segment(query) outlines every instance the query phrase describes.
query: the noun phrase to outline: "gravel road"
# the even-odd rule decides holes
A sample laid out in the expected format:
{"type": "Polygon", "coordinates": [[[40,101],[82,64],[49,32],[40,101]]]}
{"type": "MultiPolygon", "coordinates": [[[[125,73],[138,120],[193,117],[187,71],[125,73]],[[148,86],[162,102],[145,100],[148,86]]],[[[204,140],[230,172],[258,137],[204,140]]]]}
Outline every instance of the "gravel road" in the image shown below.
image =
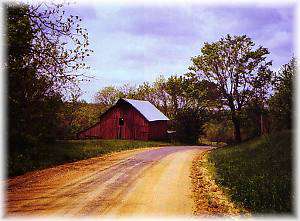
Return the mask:
{"type": "Polygon", "coordinates": [[[107,216],[111,217],[128,216],[192,216],[195,205],[191,197],[192,192],[190,173],[190,169],[193,158],[200,152],[208,149],[208,148],[197,146],[172,146],[168,147],[151,148],[126,151],[80,161],[26,174],[22,176],[16,177],[8,180],[7,184],[6,207],[6,212],[7,216],[33,215],[94,216],[107,216]]]}

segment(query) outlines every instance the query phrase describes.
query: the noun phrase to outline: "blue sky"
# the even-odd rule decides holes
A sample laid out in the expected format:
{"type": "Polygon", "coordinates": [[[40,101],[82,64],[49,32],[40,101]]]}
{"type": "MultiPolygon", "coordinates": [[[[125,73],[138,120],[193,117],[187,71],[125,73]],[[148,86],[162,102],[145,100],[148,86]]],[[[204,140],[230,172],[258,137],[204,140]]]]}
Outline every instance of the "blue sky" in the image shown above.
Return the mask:
{"type": "Polygon", "coordinates": [[[204,42],[214,42],[227,34],[236,35],[245,34],[252,38],[257,45],[261,45],[268,48],[270,52],[269,58],[273,61],[273,67],[276,71],[281,65],[287,63],[294,54],[294,37],[295,10],[293,6],[282,6],[259,7],[254,5],[242,6],[208,6],[197,4],[158,6],[144,5],[110,5],[98,4],[80,4],[69,7],[68,11],[75,15],[79,15],[83,20],[83,26],[88,29],[91,48],[95,51],[88,61],[91,68],[89,72],[96,77],[90,82],[81,84],[81,88],[85,92],[82,98],[89,102],[93,101],[93,97],[98,90],[107,85],[121,86],[125,83],[137,85],[145,81],[152,81],[160,75],[169,76],[173,74],[184,74],[191,63],[190,58],[198,54],[204,42]]]}

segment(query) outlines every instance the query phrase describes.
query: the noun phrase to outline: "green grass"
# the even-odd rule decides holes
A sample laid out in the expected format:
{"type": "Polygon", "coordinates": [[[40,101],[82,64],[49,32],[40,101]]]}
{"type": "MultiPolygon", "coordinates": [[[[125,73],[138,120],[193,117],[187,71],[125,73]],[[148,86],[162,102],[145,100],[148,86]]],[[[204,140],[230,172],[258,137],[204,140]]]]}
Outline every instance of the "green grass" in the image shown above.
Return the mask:
{"type": "Polygon", "coordinates": [[[231,199],[239,205],[250,210],[252,213],[261,214],[293,214],[293,208],[292,208],[294,197],[292,185],[293,181],[292,160],[292,135],[290,131],[283,132],[263,137],[237,145],[217,149],[211,152],[208,156],[209,161],[215,166],[211,170],[217,182],[226,189],[228,188],[231,199]]]}
{"type": "Polygon", "coordinates": [[[8,166],[8,176],[10,177],[23,174],[27,172],[42,169],[69,162],[72,162],[114,152],[133,149],[138,148],[153,147],[171,145],[170,143],[153,141],[113,140],[70,140],[66,141],[58,141],[53,144],[45,144],[35,147],[25,148],[21,151],[15,152],[9,154],[7,162],[8,166]]]}

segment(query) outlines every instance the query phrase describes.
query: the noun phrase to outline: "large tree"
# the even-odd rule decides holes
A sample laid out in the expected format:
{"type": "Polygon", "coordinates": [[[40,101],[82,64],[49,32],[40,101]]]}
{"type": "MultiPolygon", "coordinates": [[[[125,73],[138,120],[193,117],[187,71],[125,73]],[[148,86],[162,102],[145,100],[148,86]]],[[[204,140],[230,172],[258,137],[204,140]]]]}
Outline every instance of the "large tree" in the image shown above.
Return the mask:
{"type": "Polygon", "coordinates": [[[57,89],[71,91],[83,77],[86,77],[84,72],[79,71],[90,68],[86,65],[85,58],[88,57],[93,52],[89,47],[88,31],[81,26],[81,17],[67,13],[63,4],[45,3],[41,3],[37,5],[27,5],[28,9],[24,16],[30,21],[31,30],[33,37],[29,53],[30,61],[32,63],[36,66],[38,74],[46,76],[54,82],[57,89]]]}
{"type": "Polygon", "coordinates": [[[79,70],[85,67],[84,58],[89,55],[88,42],[87,33],[81,27],[79,22],[80,18],[72,15],[67,16],[62,4],[48,4],[42,3],[38,5],[16,4],[9,4],[5,5],[7,30],[6,34],[8,58],[7,57],[6,66],[8,78],[9,140],[10,147],[31,145],[42,140],[50,139],[54,139],[58,121],[57,113],[61,106],[64,95],[77,85],[78,81],[82,79],[79,70]]]}
{"type": "Polygon", "coordinates": [[[272,71],[268,70],[272,62],[267,60],[267,56],[269,53],[268,49],[261,46],[255,48],[255,44],[248,36],[233,36],[227,35],[226,37],[222,38],[218,41],[211,43],[205,43],[201,50],[201,54],[192,58],[192,66],[188,68],[191,70],[190,75],[194,75],[202,79],[215,84],[221,96],[222,105],[229,107],[231,118],[234,125],[235,141],[240,142],[241,141],[240,116],[242,109],[253,97],[259,97],[259,99],[264,99],[267,92],[266,88],[270,85],[272,71]]]}

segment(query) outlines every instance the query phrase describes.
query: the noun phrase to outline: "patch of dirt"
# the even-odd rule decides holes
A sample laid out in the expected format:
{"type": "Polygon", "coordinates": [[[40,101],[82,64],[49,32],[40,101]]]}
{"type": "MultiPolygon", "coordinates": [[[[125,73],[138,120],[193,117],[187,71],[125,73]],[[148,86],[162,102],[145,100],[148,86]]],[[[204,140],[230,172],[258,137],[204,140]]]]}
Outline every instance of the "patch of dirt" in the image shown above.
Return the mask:
{"type": "Polygon", "coordinates": [[[198,156],[194,158],[191,169],[191,176],[193,188],[193,197],[195,205],[194,215],[198,215],[211,216],[211,215],[218,216],[238,216],[246,213],[243,208],[240,208],[231,201],[222,188],[218,186],[213,178],[211,173],[208,171],[207,166],[208,161],[207,156],[207,152],[201,153],[198,156]]]}

